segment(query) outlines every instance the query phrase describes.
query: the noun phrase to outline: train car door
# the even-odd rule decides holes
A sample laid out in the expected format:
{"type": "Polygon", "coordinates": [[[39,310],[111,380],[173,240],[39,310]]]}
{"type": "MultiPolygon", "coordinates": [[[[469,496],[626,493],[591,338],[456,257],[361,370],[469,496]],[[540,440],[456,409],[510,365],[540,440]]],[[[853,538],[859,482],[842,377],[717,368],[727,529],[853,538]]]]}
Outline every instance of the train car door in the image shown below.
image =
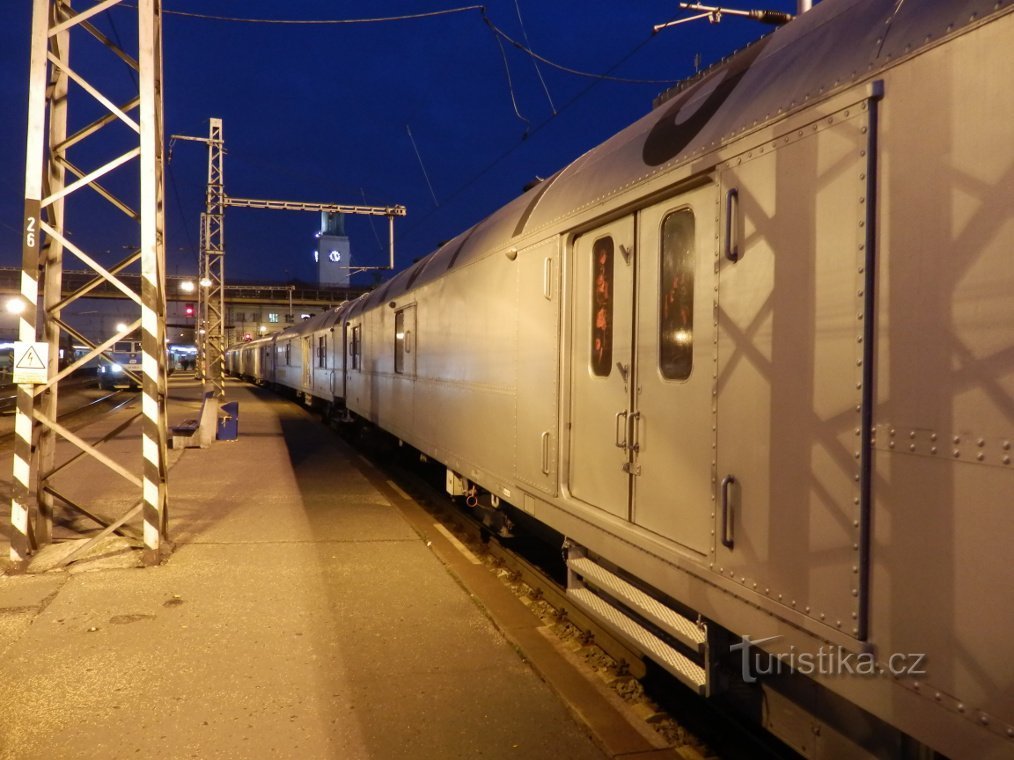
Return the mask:
{"type": "Polygon", "coordinates": [[[313,336],[304,336],[300,342],[302,367],[302,388],[305,390],[312,390],[313,361],[311,341],[313,336]]]}
{"type": "Polygon", "coordinates": [[[639,212],[635,269],[637,281],[636,371],[635,408],[629,427],[634,466],[632,522],[706,556],[710,548],[712,526],[712,484],[714,327],[711,310],[714,301],[715,211],[716,187],[709,184],[639,212]]]}
{"type": "Polygon", "coordinates": [[[327,350],[328,354],[326,363],[330,370],[328,374],[329,380],[329,392],[333,400],[337,396],[344,398],[343,387],[343,380],[344,376],[343,365],[345,355],[344,330],[338,330],[338,324],[331,327],[329,331],[330,345],[327,350]]]}
{"type": "Polygon", "coordinates": [[[577,237],[572,246],[572,303],[569,468],[568,484],[571,495],[588,504],[625,519],[629,519],[630,459],[627,440],[631,406],[633,284],[634,217],[625,217],[577,237]]]}

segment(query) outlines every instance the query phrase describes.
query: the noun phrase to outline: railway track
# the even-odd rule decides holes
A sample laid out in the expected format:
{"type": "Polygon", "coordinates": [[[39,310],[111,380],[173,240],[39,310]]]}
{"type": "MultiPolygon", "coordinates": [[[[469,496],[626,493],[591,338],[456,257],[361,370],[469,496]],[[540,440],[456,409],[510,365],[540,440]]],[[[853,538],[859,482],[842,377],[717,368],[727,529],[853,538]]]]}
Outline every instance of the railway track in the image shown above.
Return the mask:
{"type": "Polygon", "coordinates": [[[407,456],[390,456],[394,450],[372,441],[358,450],[483,562],[489,571],[499,577],[586,667],[592,676],[601,679],[684,758],[742,758],[752,760],[782,760],[800,756],[758,727],[744,722],[712,701],[698,697],[624,643],[570,602],[564,588],[565,566],[560,549],[562,539],[554,546],[534,538],[501,539],[469,514],[468,508],[453,501],[442,489],[443,467],[418,465],[413,451],[407,456]]]}
{"type": "MultiPolygon", "coordinates": [[[[93,421],[96,415],[114,412],[128,405],[137,399],[137,394],[122,390],[102,391],[96,396],[88,392],[92,385],[89,380],[85,380],[70,387],[72,392],[62,398],[59,419],[62,424],[73,422],[67,425],[69,430],[78,430],[93,421]]],[[[15,415],[16,393],[12,396],[8,389],[3,389],[0,394],[0,448],[10,447],[14,439],[13,421],[15,415]]]]}

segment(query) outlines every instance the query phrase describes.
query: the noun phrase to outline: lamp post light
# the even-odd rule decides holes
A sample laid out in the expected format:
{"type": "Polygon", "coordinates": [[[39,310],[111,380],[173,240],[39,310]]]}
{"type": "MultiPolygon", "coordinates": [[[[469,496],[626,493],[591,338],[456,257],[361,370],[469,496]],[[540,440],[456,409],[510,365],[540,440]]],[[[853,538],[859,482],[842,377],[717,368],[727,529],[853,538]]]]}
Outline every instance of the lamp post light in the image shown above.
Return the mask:
{"type": "Polygon", "coordinates": [[[18,315],[23,314],[26,308],[25,300],[20,297],[14,297],[7,300],[5,304],[5,309],[9,314],[18,315]]]}

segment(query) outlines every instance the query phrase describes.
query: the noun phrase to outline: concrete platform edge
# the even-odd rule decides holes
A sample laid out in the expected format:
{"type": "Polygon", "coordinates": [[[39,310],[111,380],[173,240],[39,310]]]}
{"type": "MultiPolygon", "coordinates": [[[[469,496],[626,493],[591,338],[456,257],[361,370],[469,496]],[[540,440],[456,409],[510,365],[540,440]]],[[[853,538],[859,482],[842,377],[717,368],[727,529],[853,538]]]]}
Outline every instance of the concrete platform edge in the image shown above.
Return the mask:
{"type": "Polygon", "coordinates": [[[433,517],[412,499],[397,491],[373,468],[362,467],[364,473],[378,490],[384,492],[439,558],[449,572],[510,642],[521,657],[560,697],[568,709],[605,753],[614,758],[657,758],[661,760],[682,758],[681,754],[669,746],[634,714],[617,703],[622,701],[603,684],[587,676],[567,660],[566,654],[541,630],[544,626],[529,610],[482,565],[474,564],[435,527],[433,517]]]}

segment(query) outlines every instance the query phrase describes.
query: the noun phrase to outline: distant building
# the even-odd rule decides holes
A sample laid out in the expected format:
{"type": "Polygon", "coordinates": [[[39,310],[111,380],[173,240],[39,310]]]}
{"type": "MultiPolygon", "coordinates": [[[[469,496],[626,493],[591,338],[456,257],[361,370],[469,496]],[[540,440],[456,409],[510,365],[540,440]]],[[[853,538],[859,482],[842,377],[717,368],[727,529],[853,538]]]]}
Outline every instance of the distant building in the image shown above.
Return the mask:
{"type": "Polygon", "coordinates": [[[344,229],[344,215],[330,212],[321,212],[321,229],[317,236],[317,247],[315,253],[318,283],[323,286],[334,286],[345,287],[349,285],[351,262],[350,243],[344,229]]]}

